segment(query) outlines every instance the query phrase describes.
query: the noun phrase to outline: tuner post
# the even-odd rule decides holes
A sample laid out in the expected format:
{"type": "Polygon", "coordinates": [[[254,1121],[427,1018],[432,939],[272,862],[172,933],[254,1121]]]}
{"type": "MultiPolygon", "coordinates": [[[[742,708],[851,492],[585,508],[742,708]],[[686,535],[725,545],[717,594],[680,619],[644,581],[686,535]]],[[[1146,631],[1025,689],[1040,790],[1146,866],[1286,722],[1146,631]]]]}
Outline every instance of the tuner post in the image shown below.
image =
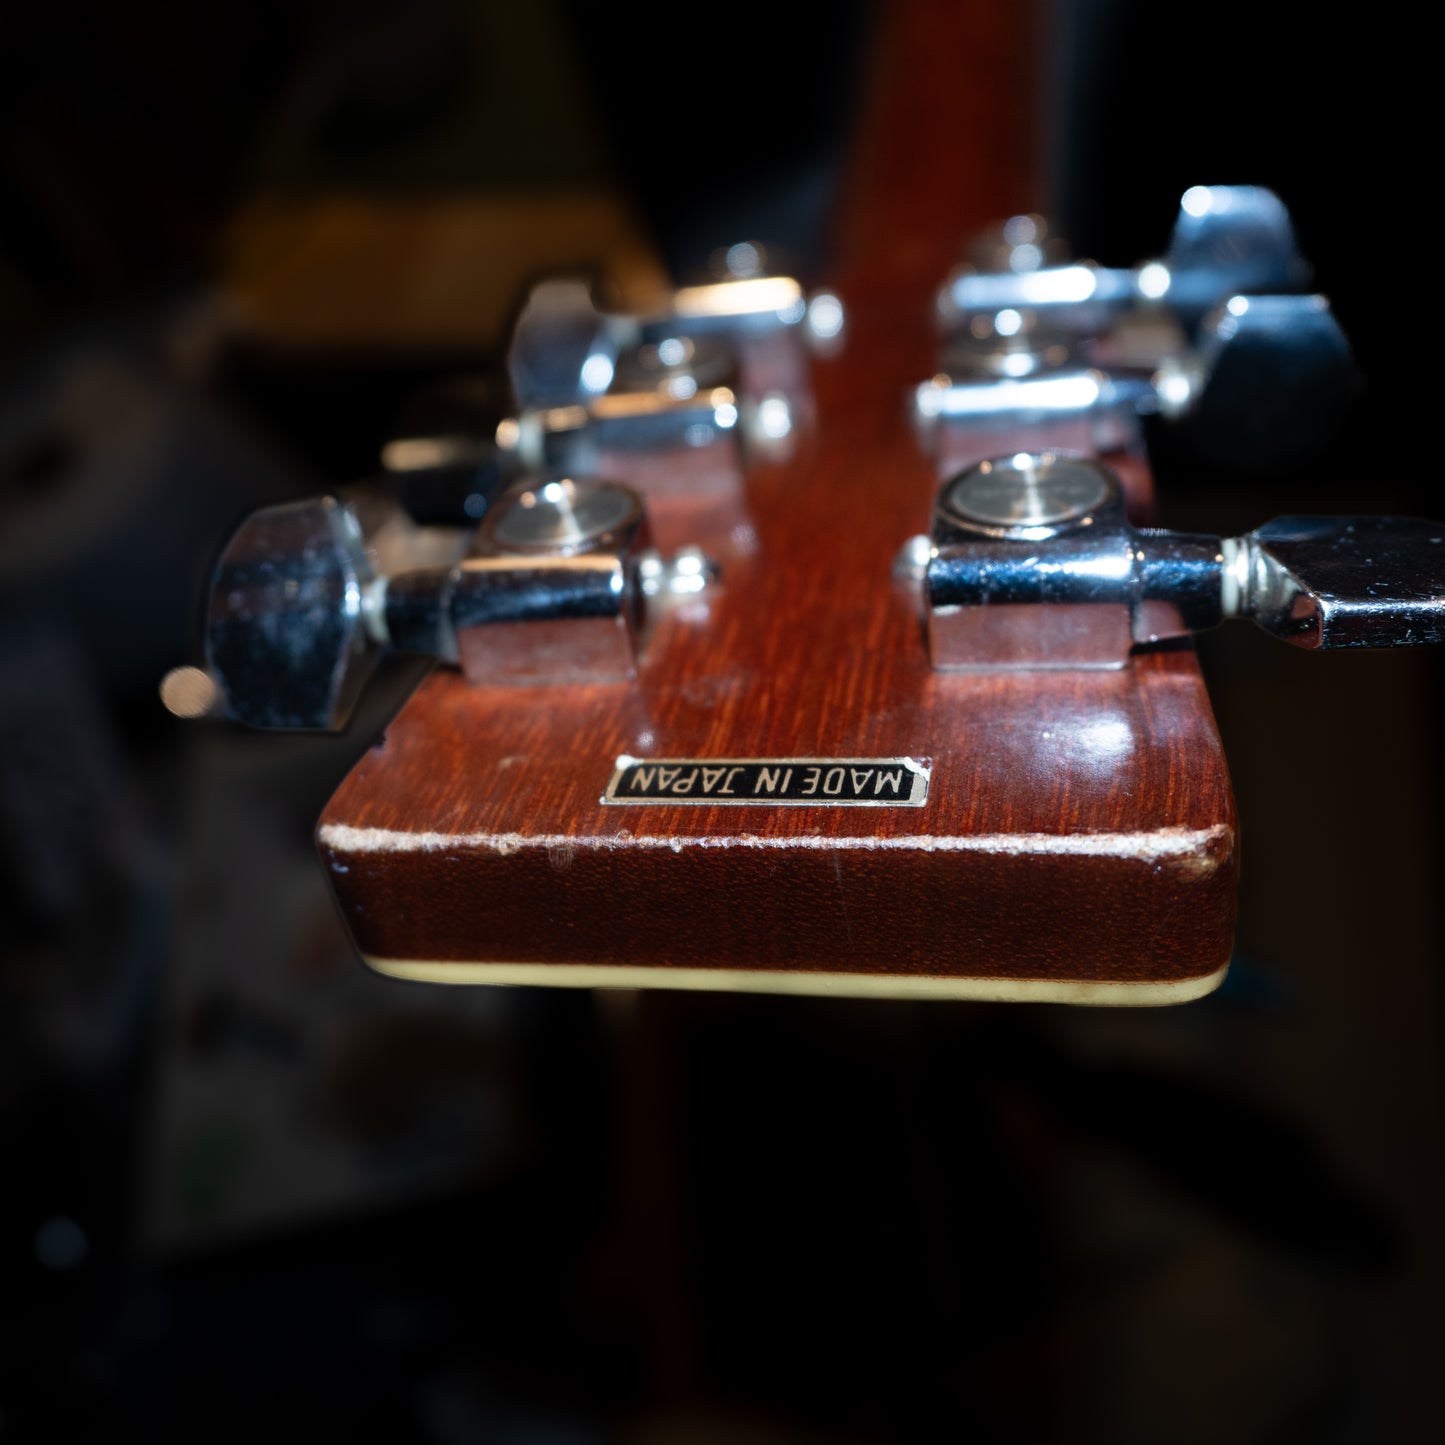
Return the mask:
{"type": "Polygon", "coordinates": [[[458,565],[451,580],[448,613],[458,661],[469,682],[518,685],[626,681],[635,675],[637,641],[644,619],[645,596],[639,582],[639,560],[651,542],[645,511],[637,494],[615,483],[556,480],[515,490],[489,515],[468,555],[458,565]]]}
{"type": "Polygon", "coordinates": [[[945,484],[935,507],[924,586],[930,651],[934,669],[951,672],[1008,669],[1116,668],[1125,664],[1132,641],[1133,556],[1120,485],[1111,472],[1084,458],[1044,452],[982,461],[945,484]]]}

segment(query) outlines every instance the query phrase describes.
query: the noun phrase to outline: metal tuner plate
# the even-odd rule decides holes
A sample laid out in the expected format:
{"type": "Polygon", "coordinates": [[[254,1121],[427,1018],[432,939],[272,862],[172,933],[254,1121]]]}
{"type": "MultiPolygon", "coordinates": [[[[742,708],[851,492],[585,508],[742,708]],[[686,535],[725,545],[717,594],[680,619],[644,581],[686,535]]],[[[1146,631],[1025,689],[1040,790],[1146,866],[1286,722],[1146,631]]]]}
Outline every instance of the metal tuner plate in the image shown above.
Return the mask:
{"type": "Polygon", "coordinates": [[[638,584],[637,562],[649,539],[645,512],[637,494],[614,483],[563,479],[517,489],[495,508],[453,576],[449,613],[459,663],[470,682],[493,684],[541,684],[625,681],[635,674],[636,637],[642,623],[644,596],[638,584]]]}

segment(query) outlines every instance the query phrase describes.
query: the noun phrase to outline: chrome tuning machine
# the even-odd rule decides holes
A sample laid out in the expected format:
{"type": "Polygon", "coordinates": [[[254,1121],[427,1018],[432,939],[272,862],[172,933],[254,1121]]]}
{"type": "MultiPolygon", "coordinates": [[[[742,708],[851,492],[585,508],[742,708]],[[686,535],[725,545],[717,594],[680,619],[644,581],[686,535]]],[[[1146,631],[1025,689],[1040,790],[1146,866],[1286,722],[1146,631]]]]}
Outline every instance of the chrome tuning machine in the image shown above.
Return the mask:
{"type": "Polygon", "coordinates": [[[1149,321],[1122,325],[1096,345],[1082,344],[1035,314],[1004,312],[977,321],[965,338],[956,338],[943,357],[946,368],[916,387],[913,400],[914,419],[926,445],[941,451],[946,427],[1046,426],[1054,423],[1083,422],[1100,449],[1123,444],[1138,417],[1157,414],[1173,420],[1190,415],[1215,449],[1242,456],[1261,466],[1296,455],[1333,424],[1357,387],[1350,347],[1325,298],[1316,295],[1238,296],[1232,297],[1204,319],[1196,344],[1149,321]]]}
{"type": "Polygon", "coordinates": [[[1210,310],[1238,293],[1291,293],[1309,285],[1311,269],[1298,250],[1288,210],[1271,190],[1253,186],[1194,186],[1185,191],[1166,254],[1130,268],[1105,268],[1088,261],[1069,261],[1065,244],[1051,235],[1042,216],[1016,215],[974,242],[969,261],[954,269],[937,296],[939,322],[947,331],[965,327],[972,318],[1009,309],[1045,313],[1059,326],[1089,336],[1106,331],[1118,316],[1143,304],[1164,307],[1190,331],[1210,310]]]}
{"type": "Polygon", "coordinates": [[[644,334],[725,335],[740,339],[788,334],[802,341],[809,350],[825,355],[834,354],[843,342],[846,315],[841,299],[829,289],[807,292],[796,278],[774,270],[766,246],[745,240],[714,252],[708,279],[678,289],[659,307],[638,319],[644,334]]]}
{"type": "Polygon", "coordinates": [[[710,280],[671,291],[636,313],[600,307],[592,287],[579,277],[543,282],[531,292],[516,325],[508,355],[508,369],[519,409],[539,414],[541,434],[571,435],[595,427],[601,446],[648,448],[680,437],[691,446],[705,445],[712,430],[737,437],[749,455],[768,459],[783,452],[807,402],[808,385],[799,350],[827,351],[841,342],[844,326],[843,305],[831,291],[808,294],[794,277],[769,273],[763,248],[747,242],[718,252],[710,280]],[[580,405],[587,415],[565,413],[580,405]]]}
{"type": "MultiPolygon", "coordinates": [[[[531,291],[513,332],[507,360],[517,411],[495,427],[495,442],[525,470],[543,473],[595,474],[619,456],[627,459],[676,448],[683,456],[721,446],[729,449],[732,469],[740,469],[751,444],[765,439],[754,432],[757,414],[744,399],[736,353],[724,337],[681,332],[647,335],[634,317],[605,314],[596,307],[589,284],[579,279],[565,278],[541,283],[531,291]]],[[[791,431],[790,413],[782,436],[791,431]]]]}
{"type": "Polygon", "coordinates": [[[1311,272],[1297,252],[1288,215],[1273,193],[1256,187],[1193,187],[1185,196],[1167,257],[1125,271],[1061,263],[1039,217],[1016,217],[984,240],[980,262],[994,269],[962,268],[944,286],[938,306],[945,328],[937,374],[915,388],[912,411],[925,445],[949,457],[953,429],[1084,426],[1078,440],[1101,450],[1134,444],[1138,416],[1191,417],[1200,444],[1226,458],[1260,469],[1299,458],[1328,434],[1358,384],[1348,344],[1324,297],[1295,293],[1311,272]]]}
{"type": "Polygon", "coordinates": [[[600,308],[590,282],[576,276],[551,279],[533,287],[517,319],[506,354],[507,386],[485,376],[458,377],[433,388],[383,450],[382,466],[403,503],[422,521],[478,521],[497,497],[520,477],[625,475],[652,490],[673,485],[692,491],[739,475],[748,463],[786,458],[809,409],[809,390],[799,348],[820,352],[841,342],[844,320],[842,303],[829,291],[808,295],[793,277],[768,273],[763,248],[747,242],[719,253],[711,280],[668,293],[658,304],[636,314],[600,308]]]}
{"type": "Polygon", "coordinates": [[[925,558],[920,558],[932,664],[939,671],[1122,667],[1135,647],[1207,629],[1229,618],[1247,618],[1282,640],[1307,649],[1403,646],[1445,642],[1445,523],[1394,517],[1283,517],[1234,539],[1131,527],[1119,481],[1106,466],[1079,456],[1025,453],[982,462],[949,480],[939,492],[925,558]]]}
{"type": "Polygon", "coordinates": [[[629,488],[603,481],[557,479],[515,486],[496,501],[477,529],[420,527],[367,497],[324,497],[262,509],[243,522],[222,553],[211,580],[206,628],[206,671],[220,710],[252,727],[335,731],[344,726],[380,653],[389,650],[423,655],[460,668],[471,683],[533,685],[631,679],[651,615],[675,593],[697,591],[716,575],[711,563],[690,551],[667,564],[652,550],[644,501],[629,488]]]}

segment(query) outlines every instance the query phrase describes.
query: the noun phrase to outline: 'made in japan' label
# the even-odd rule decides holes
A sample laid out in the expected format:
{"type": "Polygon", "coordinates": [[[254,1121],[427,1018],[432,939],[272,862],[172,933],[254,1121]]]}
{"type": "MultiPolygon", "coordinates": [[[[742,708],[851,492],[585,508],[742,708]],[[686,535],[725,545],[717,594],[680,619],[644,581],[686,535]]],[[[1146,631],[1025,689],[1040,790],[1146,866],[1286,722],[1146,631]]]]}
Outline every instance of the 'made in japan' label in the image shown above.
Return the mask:
{"type": "Polygon", "coordinates": [[[640,759],[619,756],[614,772],[601,801],[605,805],[866,806],[922,807],[927,801],[930,772],[929,764],[914,758],[640,759]]]}

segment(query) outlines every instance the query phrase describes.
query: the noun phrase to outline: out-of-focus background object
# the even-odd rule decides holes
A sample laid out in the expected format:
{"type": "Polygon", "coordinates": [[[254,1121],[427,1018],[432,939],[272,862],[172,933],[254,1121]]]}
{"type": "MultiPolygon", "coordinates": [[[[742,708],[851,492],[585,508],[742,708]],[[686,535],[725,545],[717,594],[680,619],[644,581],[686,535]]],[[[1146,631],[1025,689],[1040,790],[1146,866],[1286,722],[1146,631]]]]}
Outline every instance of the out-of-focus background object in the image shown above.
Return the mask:
{"type": "MultiPolygon", "coordinates": [[[[1245,632],[1201,642],[1241,807],[1246,857],[1238,958],[1221,996],[1173,1013],[1115,1015],[735,998],[444,991],[375,979],[351,959],[309,840],[323,802],[415,677],[395,662],[344,737],[293,739],[189,728],[158,705],[160,675],[193,654],[202,578],[229,528],[248,508],[363,477],[410,394],[436,377],[493,364],[524,282],[558,267],[606,274],[642,292],[699,270],[719,241],[766,235],[824,279],[856,262],[828,245],[877,78],[928,25],[980,38],[973,52],[942,51],[920,85],[1034,68],[1041,196],[1078,254],[1129,265],[1160,244],[1180,191],[1199,180],[1267,184],[1283,196],[1370,385],[1329,452],[1280,475],[1221,468],[1182,436],[1154,438],[1165,522],[1239,532],[1277,511],[1440,512],[1410,379],[1428,375],[1424,331],[1402,343],[1395,318],[1420,259],[1390,156],[1419,129],[1379,20],[1272,15],[1231,0],[1190,16],[1187,47],[1142,3],[1041,3],[1031,32],[922,2],[730,11],[545,3],[100,4],[10,7],[0,21],[0,1093],[0,1440],[289,1438],[311,1429],[393,1441],[1054,1440],[1433,1440],[1442,1269],[1440,663],[1426,656],[1297,657],[1245,632]]],[[[879,214],[860,226],[900,271],[937,260],[879,214]]],[[[919,173],[946,215],[947,173],[919,173]]],[[[956,144],[1008,149],[982,130],[956,144]]]]}

